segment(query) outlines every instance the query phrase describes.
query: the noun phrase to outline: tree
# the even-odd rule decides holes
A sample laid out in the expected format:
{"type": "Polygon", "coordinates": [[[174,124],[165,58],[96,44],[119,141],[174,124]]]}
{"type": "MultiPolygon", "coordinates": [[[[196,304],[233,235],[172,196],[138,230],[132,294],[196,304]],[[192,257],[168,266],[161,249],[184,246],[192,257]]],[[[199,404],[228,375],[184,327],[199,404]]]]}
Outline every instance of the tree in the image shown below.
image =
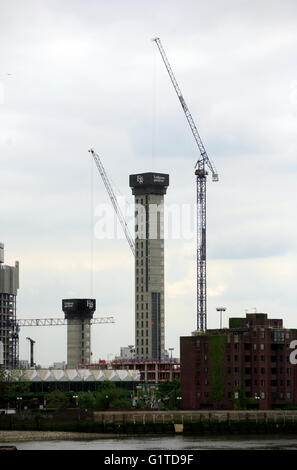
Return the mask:
{"type": "Polygon", "coordinates": [[[116,387],[114,383],[110,382],[105,382],[107,383],[102,384],[101,391],[96,393],[95,406],[96,409],[104,410],[111,409],[125,409],[133,407],[130,398],[130,393],[126,390],[121,389],[116,387]]]}
{"type": "Polygon", "coordinates": [[[52,408],[56,408],[58,412],[59,411],[68,407],[69,405],[69,398],[62,391],[56,390],[54,391],[49,393],[46,397],[47,407],[52,408]]]}
{"type": "Polygon", "coordinates": [[[89,392],[85,392],[79,393],[78,398],[79,407],[82,409],[94,409],[95,407],[96,399],[94,395],[91,391],[87,391],[89,392]]]}
{"type": "Polygon", "coordinates": [[[161,401],[159,402],[162,408],[171,410],[178,409],[180,405],[178,398],[180,395],[180,382],[177,380],[173,380],[159,383],[158,390],[156,396],[156,398],[161,401]]]}

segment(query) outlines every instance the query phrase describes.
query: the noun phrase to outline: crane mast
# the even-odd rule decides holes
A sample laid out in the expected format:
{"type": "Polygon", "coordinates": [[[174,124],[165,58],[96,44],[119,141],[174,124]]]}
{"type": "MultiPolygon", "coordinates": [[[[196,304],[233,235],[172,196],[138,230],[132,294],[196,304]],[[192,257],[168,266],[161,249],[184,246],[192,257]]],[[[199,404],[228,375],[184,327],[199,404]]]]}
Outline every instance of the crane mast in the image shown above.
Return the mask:
{"type": "Polygon", "coordinates": [[[95,163],[102,178],[104,184],[108,193],[113,206],[116,213],[120,222],[130,247],[133,254],[135,257],[135,243],[130,233],[126,222],[118,203],[112,187],[109,180],[103,165],[99,156],[93,149],[88,150],[92,155],[94,159],[95,163]]]}
{"type": "Polygon", "coordinates": [[[206,177],[208,173],[206,170],[206,165],[211,170],[213,181],[218,181],[218,175],[213,163],[210,161],[194,121],[185,101],[166,55],[166,54],[159,38],[154,38],[164,63],[170,78],[186,117],[200,153],[200,156],[196,163],[195,168],[197,191],[197,330],[202,332],[207,330],[207,307],[206,284],[206,177]]]}

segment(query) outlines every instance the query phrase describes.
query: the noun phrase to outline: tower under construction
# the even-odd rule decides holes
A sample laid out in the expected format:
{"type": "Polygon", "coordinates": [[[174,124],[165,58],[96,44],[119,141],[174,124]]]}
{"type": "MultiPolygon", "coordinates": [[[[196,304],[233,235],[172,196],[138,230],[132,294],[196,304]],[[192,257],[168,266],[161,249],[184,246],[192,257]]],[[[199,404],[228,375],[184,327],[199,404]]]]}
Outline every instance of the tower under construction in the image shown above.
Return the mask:
{"type": "Polygon", "coordinates": [[[96,308],[96,303],[95,299],[64,299],[62,302],[62,308],[65,315],[65,319],[67,320],[67,367],[76,367],[82,363],[90,363],[91,352],[90,347],[91,347],[90,340],[91,342],[90,331],[91,322],[96,308]]]}
{"type": "Polygon", "coordinates": [[[19,262],[15,261],[15,266],[9,266],[4,264],[4,245],[0,242],[0,339],[2,356],[1,360],[2,364],[5,368],[13,368],[18,365],[19,347],[19,341],[16,320],[16,298],[19,285],[19,262]]]}
{"type": "Polygon", "coordinates": [[[165,347],[164,308],[164,196],[169,185],[169,174],[149,173],[130,175],[130,186],[135,197],[135,358],[140,359],[160,360],[164,358],[165,347]]]}

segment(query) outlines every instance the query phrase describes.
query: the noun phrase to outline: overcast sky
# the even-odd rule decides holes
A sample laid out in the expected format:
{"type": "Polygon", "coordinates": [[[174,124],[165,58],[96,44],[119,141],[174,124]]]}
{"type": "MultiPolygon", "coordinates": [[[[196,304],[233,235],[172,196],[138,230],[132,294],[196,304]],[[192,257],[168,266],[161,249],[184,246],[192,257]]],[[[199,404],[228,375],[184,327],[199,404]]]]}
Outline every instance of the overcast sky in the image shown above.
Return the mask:
{"type": "MultiPolygon", "coordinates": [[[[19,318],[62,317],[61,298],[92,296],[97,299],[97,316],[115,315],[115,324],[92,326],[93,360],[109,359],[124,346],[134,343],[134,262],[126,239],[101,240],[94,237],[98,207],[110,201],[88,150],[92,146],[99,153],[117,191],[130,205],[133,201],[129,185],[129,173],[152,171],[170,173],[170,185],[165,199],[167,205],[182,204],[195,210],[196,190],[194,171],[198,150],[153,38],[159,36],[208,153],[218,170],[220,181],[214,184],[209,177],[207,188],[207,238],[208,328],[219,327],[218,306],[227,307],[223,325],[228,325],[228,317],[245,315],[246,311],[267,312],[271,317],[282,318],[287,327],[296,328],[297,242],[296,203],[297,145],[297,4],[295,0],[186,0],[182,1],[90,0],[9,0],[0,0],[0,152],[1,175],[0,196],[0,242],[5,243],[5,260],[8,265],[20,260],[20,285],[17,314],[19,318]]],[[[166,348],[174,347],[174,356],[179,356],[179,337],[190,334],[196,327],[196,261],[195,238],[170,239],[165,242],[165,276],[166,348]]],[[[36,341],[36,362],[45,366],[66,359],[66,326],[22,328],[20,334],[20,359],[29,359],[28,335],[36,341]]]]}

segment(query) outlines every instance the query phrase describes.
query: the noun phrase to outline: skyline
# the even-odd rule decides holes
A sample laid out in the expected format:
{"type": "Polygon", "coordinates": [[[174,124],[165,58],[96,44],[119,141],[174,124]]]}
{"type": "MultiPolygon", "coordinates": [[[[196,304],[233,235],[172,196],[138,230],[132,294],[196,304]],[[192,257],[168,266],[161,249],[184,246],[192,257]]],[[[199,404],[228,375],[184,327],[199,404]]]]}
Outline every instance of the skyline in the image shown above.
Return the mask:
{"type": "MultiPolygon", "coordinates": [[[[220,327],[217,307],[224,306],[223,325],[227,326],[228,317],[242,316],[245,310],[268,313],[271,317],[283,319],[285,327],[297,328],[295,309],[297,272],[296,212],[297,70],[295,66],[297,6],[293,0],[281,2],[213,1],[207,5],[203,2],[152,1],[149,6],[130,0],[125,2],[65,1],[62,5],[56,1],[27,1],[25,6],[14,0],[7,4],[1,1],[0,36],[2,40],[0,79],[0,160],[2,172],[0,191],[0,242],[5,244],[5,264],[20,262],[20,286],[17,302],[17,318],[63,317],[62,298],[97,298],[96,317],[114,315],[116,324],[92,326],[92,348],[94,361],[120,352],[120,347],[134,343],[134,260],[125,238],[99,239],[94,235],[101,205],[112,206],[88,150],[91,146],[97,151],[114,186],[130,207],[129,174],[152,171],[170,174],[170,186],[165,200],[168,207],[184,205],[194,212],[196,200],[194,168],[198,155],[195,143],[158,51],[151,38],[159,36],[208,153],[218,169],[220,181],[214,185],[209,177],[207,188],[207,258],[208,328],[220,327]]],[[[174,347],[173,356],[179,356],[179,337],[190,334],[196,327],[196,262],[195,241],[181,237],[165,240],[165,348],[174,347]]],[[[27,335],[35,340],[36,363],[44,365],[66,360],[66,327],[22,328],[20,334],[20,359],[29,359],[27,335]]]]}

